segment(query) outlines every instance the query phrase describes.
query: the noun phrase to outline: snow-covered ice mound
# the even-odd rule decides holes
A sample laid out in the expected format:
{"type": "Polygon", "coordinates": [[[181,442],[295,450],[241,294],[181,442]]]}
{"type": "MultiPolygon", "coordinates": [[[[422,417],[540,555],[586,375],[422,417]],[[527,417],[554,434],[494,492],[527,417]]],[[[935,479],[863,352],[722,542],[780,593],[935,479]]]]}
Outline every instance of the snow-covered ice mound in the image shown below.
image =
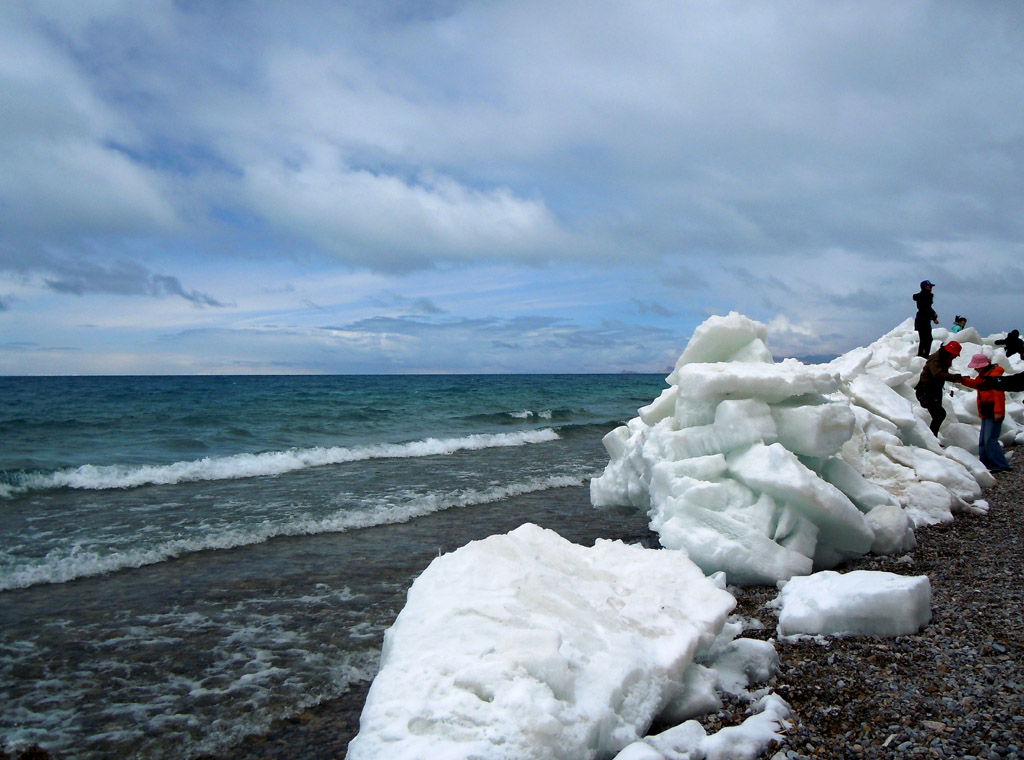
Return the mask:
{"type": "MultiPolygon", "coordinates": [[[[720,706],[716,691],[745,694],[749,675],[766,680],[775,673],[778,658],[767,642],[735,638],[743,626],[726,618],[736,603],[719,578],[707,578],[683,553],[651,550],[614,541],[598,541],[592,549],[572,544],[551,531],[527,524],[505,535],[490,536],[435,559],[410,588],[406,605],[385,637],[380,670],[369,692],[357,736],[349,746],[348,760],[463,760],[467,758],[562,758],[569,760],[611,756],[640,739],[657,716],[683,720],[720,706]]],[[[765,747],[788,712],[784,701],[758,697],[758,717],[737,740],[761,736],[765,747]]]]}
{"type": "MultiPolygon", "coordinates": [[[[944,400],[948,415],[937,441],[913,393],[924,360],[916,356],[917,338],[910,319],[874,343],[821,366],[772,360],[765,326],[735,313],[710,319],[698,328],[668,380],[668,388],[633,420],[604,437],[610,461],[602,476],[590,482],[595,506],[632,505],[647,511],[664,547],[686,551],[656,551],[607,540],[585,549],[533,525],[479,541],[436,559],[411,587],[406,606],[386,635],[381,663],[348,754],[350,760],[570,759],[612,757],[618,760],[753,759],[782,734],[790,708],[775,694],[747,689],[777,673],[777,658],[771,643],[738,637],[747,623],[727,618],[735,603],[724,584],[781,583],[779,632],[897,635],[915,631],[931,617],[928,578],[826,571],[846,559],[867,553],[901,553],[915,546],[913,527],[952,519],[958,510],[985,511],[980,489],[994,481],[976,457],[979,422],[973,392],[954,385],[944,400]],[[693,718],[721,707],[720,693],[736,694],[753,705],[747,721],[709,736],[693,718]],[[652,737],[644,735],[655,718],[680,724],[652,737]]],[[[952,371],[966,375],[969,356],[984,352],[1010,372],[1024,371],[1024,361],[1009,361],[994,341],[968,329],[955,336],[964,348],[952,371]]],[[[1022,394],[1008,394],[1002,441],[1024,443],[1022,394]]],[[[935,347],[949,337],[939,328],[935,347]]]]}
{"type": "MultiPolygon", "coordinates": [[[[668,388],[635,418],[603,438],[611,460],[601,476],[591,481],[591,499],[596,507],[631,505],[647,511],[664,548],[683,549],[708,574],[724,570],[733,585],[767,584],[835,566],[871,551],[880,554],[902,553],[915,547],[914,526],[950,520],[960,510],[983,511],[982,487],[994,481],[976,456],[979,421],[972,392],[956,385],[945,398],[949,415],[941,433],[944,449],[928,428],[928,414],[917,404],[913,391],[925,359],[916,356],[917,336],[910,319],[868,347],[857,349],[825,365],[807,365],[791,359],[776,363],[766,345],[767,326],[736,313],[709,319],[697,329],[667,380],[668,388]]],[[[970,328],[955,336],[964,348],[952,371],[973,377],[966,365],[971,354],[984,352],[1011,372],[1024,370],[1024,363],[1012,364],[991,337],[984,339],[970,328]]],[[[1023,441],[1021,394],[1008,394],[1002,441],[1023,441]]],[[[948,336],[937,328],[935,348],[948,336]]]]}

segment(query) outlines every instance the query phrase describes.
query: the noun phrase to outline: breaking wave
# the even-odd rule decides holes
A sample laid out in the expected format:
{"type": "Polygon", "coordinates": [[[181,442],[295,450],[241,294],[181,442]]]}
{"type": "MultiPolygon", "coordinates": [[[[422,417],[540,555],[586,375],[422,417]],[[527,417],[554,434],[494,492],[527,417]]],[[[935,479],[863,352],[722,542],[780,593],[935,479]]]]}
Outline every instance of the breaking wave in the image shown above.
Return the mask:
{"type": "Polygon", "coordinates": [[[263,520],[251,525],[238,525],[200,532],[193,536],[169,539],[148,547],[127,548],[105,554],[82,548],[78,542],[67,551],[52,551],[40,560],[15,565],[0,575],[0,591],[51,583],[61,583],[120,570],[154,564],[193,552],[228,549],[261,543],[276,537],[342,532],[381,525],[402,523],[443,510],[486,504],[516,496],[550,489],[584,485],[591,475],[558,475],[528,479],[515,483],[483,489],[466,489],[417,496],[398,504],[381,503],[364,510],[343,510],[321,517],[306,516],[276,523],[263,520]]]}
{"type": "Polygon", "coordinates": [[[404,458],[446,455],[461,451],[525,445],[559,440],[559,434],[551,429],[495,434],[478,434],[446,439],[429,438],[419,441],[395,444],[376,444],[352,447],[317,447],[258,453],[246,453],[159,465],[110,465],[106,466],[88,465],[45,473],[8,473],[6,483],[0,483],[0,496],[9,498],[32,491],[66,488],[94,490],[124,489],[150,485],[170,485],[184,482],[226,480],[278,475],[314,467],[383,458],[404,458]]]}

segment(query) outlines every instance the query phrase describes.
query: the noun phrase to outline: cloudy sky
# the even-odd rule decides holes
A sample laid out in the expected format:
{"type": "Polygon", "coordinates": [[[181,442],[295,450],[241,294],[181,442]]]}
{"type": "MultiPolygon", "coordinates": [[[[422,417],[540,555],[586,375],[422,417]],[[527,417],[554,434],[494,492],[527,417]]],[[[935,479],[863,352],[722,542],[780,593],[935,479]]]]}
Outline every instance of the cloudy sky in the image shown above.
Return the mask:
{"type": "Polygon", "coordinates": [[[1024,4],[1016,0],[607,1],[601,0],[7,0],[0,4],[0,374],[488,372],[661,371],[673,363],[696,324],[733,309],[770,324],[770,346],[777,357],[835,354],[868,343],[911,315],[919,280],[932,279],[942,325],[963,312],[984,334],[1024,326],[1024,4]]]}

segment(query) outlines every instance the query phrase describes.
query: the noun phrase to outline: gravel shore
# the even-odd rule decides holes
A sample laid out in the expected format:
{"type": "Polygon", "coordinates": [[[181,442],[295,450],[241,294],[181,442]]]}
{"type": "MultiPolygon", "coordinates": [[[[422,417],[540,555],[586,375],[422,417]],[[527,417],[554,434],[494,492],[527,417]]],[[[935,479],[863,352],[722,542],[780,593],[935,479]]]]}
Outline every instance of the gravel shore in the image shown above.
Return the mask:
{"type": "MultiPolygon", "coordinates": [[[[987,515],[959,514],[953,523],[917,529],[918,548],[905,557],[865,557],[839,570],[881,570],[906,575],[928,575],[932,591],[932,620],[919,634],[893,638],[851,637],[776,643],[782,669],[772,688],[793,707],[792,726],[784,746],[771,748],[761,756],[765,760],[912,758],[1024,759],[1024,581],[1024,475],[1021,462],[1013,458],[1013,472],[1000,474],[996,485],[984,494],[991,508],[987,515]]],[[[739,611],[762,621],[768,629],[764,635],[774,637],[777,618],[763,605],[777,594],[774,589],[754,588],[743,591],[739,611]]],[[[743,717],[724,712],[706,722],[708,730],[743,717]]]]}

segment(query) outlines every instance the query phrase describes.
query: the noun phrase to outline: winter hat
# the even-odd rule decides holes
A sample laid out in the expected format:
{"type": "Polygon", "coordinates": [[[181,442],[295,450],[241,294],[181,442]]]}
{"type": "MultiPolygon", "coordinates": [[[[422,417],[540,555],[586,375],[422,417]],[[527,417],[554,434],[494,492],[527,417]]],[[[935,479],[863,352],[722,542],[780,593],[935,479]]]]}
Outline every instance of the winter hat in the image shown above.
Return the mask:
{"type": "Polygon", "coordinates": [[[951,341],[946,344],[943,347],[946,351],[950,353],[954,356],[958,356],[961,354],[962,348],[961,344],[956,341],[951,341]]]}
{"type": "Polygon", "coordinates": [[[969,368],[974,369],[985,367],[991,364],[991,362],[988,356],[982,353],[978,353],[972,357],[968,365],[969,368]]]}

